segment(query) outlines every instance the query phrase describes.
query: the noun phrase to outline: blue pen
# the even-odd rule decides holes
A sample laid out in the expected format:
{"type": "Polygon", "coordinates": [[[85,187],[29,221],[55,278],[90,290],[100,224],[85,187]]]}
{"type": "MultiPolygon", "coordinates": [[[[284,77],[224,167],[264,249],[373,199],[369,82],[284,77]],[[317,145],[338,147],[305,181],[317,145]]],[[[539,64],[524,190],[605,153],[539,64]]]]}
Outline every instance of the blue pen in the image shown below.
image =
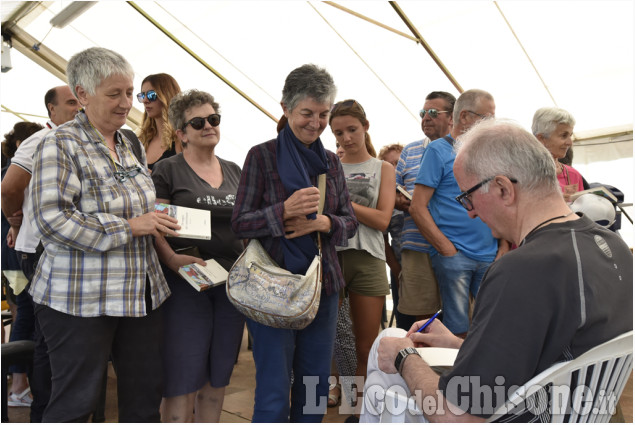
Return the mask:
{"type": "Polygon", "coordinates": [[[420,327],[417,332],[421,332],[433,322],[436,318],[442,311],[441,308],[440,310],[436,312],[433,316],[420,327]]]}

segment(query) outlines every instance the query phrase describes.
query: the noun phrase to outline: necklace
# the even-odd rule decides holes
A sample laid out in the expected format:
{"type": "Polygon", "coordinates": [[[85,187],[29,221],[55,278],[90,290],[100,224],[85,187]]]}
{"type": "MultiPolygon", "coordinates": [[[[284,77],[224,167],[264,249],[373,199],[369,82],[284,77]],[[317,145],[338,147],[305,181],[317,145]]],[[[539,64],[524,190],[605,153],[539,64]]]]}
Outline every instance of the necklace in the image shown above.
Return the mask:
{"type": "Polygon", "coordinates": [[[550,218],[542,222],[533,228],[525,237],[521,242],[519,246],[522,246],[525,242],[527,238],[531,235],[537,230],[544,225],[555,220],[565,218],[572,214],[574,212],[572,211],[567,214],[550,218]]]}

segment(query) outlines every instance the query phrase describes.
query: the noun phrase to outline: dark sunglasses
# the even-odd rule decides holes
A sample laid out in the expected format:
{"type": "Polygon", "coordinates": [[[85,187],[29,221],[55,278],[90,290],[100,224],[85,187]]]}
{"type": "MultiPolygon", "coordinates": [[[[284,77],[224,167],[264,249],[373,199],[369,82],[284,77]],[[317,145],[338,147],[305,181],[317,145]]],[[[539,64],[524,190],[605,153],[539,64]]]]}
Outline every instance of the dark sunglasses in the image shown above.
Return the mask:
{"type": "Polygon", "coordinates": [[[156,91],[152,90],[150,90],[146,92],[141,92],[137,94],[137,98],[140,103],[144,103],[143,102],[146,97],[148,101],[153,102],[157,100],[158,98],[156,91]]]}
{"type": "MultiPolygon", "coordinates": [[[[469,197],[472,193],[480,188],[485,184],[492,180],[497,176],[493,176],[485,179],[466,191],[462,193],[455,198],[467,211],[473,211],[473,205],[469,197]]],[[[514,178],[509,178],[510,181],[515,184],[519,182],[514,178]]]]}
{"type": "Polygon", "coordinates": [[[436,109],[431,109],[425,110],[427,109],[422,109],[419,114],[422,119],[425,117],[426,113],[431,117],[429,118],[437,118],[440,113],[449,113],[449,111],[440,111],[436,109]]]}
{"type": "Polygon", "coordinates": [[[365,116],[366,115],[364,110],[362,106],[357,101],[350,99],[352,100],[347,100],[339,102],[333,105],[331,109],[330,113],[333,114],[342,108],[349,108],[355,105],[357,105],[364,115],[365,116]]]}
{"type": "Polygon", "coordinates": [[[207,117],[197,117],[193,118],[185,123],[184,124],[181,129],[184,131],[188,124],[195,130],[200,130],[204,128],[206,120],[213,127],[217,127],[221,121],[221,115],[217,114],[212,114],[207,117]]]}

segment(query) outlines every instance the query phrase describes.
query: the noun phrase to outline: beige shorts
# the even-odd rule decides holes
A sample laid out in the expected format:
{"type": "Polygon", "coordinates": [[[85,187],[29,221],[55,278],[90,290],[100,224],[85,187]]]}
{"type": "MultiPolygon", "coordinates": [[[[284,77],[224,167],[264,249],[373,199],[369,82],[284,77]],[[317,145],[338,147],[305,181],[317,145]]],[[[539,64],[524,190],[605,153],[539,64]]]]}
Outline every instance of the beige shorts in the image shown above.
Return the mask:
{"type": "Polygon", "coordinates": [[[388,280],[385,261],[374,257],[366,251],[354,249],[348,249],[338,253],[339,260],[346,286],[346,291],[351,291],[364,296],[384,296],[390,294],[390,288],[388,280]]]}
{"type": "Polygon", "coordinates": [[[401,254],[401,263],[402,269],[399,279],[399,298],[398,311],[404,314],[419,316],[432,315],[441,308],[441,300],[438,286],[430,260],[429,254],[411,250],[403,250],[401,254]]]}

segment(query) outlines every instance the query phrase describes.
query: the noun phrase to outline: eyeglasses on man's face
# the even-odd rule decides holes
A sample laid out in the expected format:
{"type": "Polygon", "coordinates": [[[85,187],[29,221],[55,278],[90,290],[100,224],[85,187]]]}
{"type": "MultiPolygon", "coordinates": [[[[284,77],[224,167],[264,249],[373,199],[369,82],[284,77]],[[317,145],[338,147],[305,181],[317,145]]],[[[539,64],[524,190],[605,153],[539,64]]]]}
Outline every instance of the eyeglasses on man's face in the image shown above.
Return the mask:
{"type": "Polygon", "coordinates": [[[466,111],[475,115],[476,115],[482,119],[489,118],[493,115],[489,114],[481,114],[470,110],[466,110],[466,111]]]}
{"type": "Polygon", "coordinates": [[[205,122],[209,122],[212,127],[216,127],[220,124],[221,120],[221,114],[212,114],[207,117],[196,117],[191,119],[183,124],[182,128],[183,132],[189,124],[195,130],[200,130],[204,128],[205,122]]]}
{"type": "Polygon", "coordinates": [[[143,103],[144,100],[146,97],[149,102],[153,102],[157,100],[158,98],[156,91],[152,90],[150,90],[146,92],[141,92],[137,94],[137,98],[140,103],[143,103]]]}
{"type": "MultiPolygon", "coordinates": [[[[473,205],[471,200],[469,196],[484,185],[494,179],[497,176],[493,176],[483,180],[477,184],[466,191],[462,193],[455,198],[467,211],[473,211],[473,205]]],[[[508,178],[514,184],[518,182],[516,178],[508,178]]]]}
{"type": "Polygon", "coordinates": [[[429,117],[433,119],[439,117],[437,116],[441,113],[449,113],[449,111],[440,111],[432,108],[427,110],[425,109],[421,109],[419,113],[420,117],[423,119],[427,113],[429,117]]]}

